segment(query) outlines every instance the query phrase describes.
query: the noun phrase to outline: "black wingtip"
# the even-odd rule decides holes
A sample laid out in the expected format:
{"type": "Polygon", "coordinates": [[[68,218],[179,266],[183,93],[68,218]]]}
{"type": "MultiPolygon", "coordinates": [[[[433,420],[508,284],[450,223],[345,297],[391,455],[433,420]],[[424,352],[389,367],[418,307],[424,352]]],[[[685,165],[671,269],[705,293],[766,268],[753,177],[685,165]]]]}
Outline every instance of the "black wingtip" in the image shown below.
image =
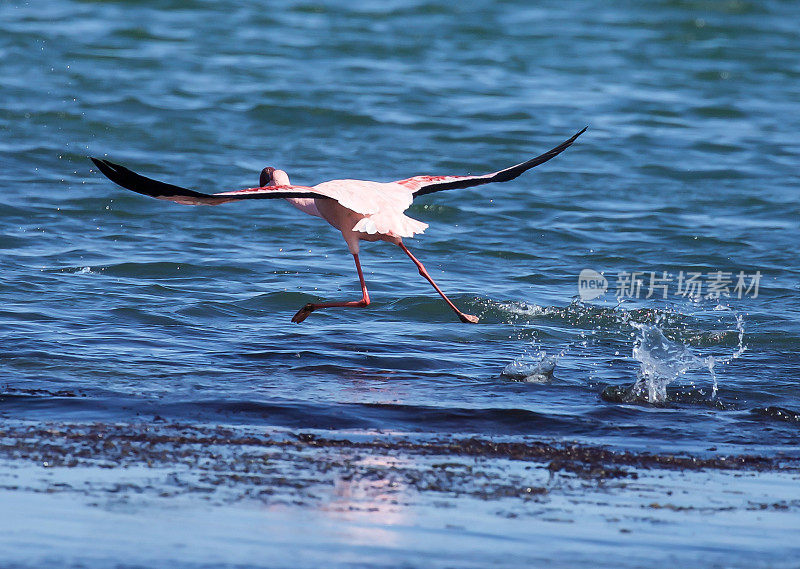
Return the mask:
{"type": "Polygon", "coordinates": [[[129,190],[148,196],[165,199],[176,197],[209,198],[210,196],[196,191],[169,184],[140,175],[125,167],[105,159],[89,157],[102,174],[118,185],[129,190]]]}
{"type": "Polygon", "coordinates": [[[552,149],[538,156],[527,161],[494,173],[490,175],[469,177],[465,177],[459,180],[426,184],[414,192],[415,195],[420,196],[444,190],[466,188],[493,182],[506,182],[514,179],[526,171],[550,160],[571,146],[579,136],[588,130],[588,125],[571,137],[552,149]]]}
{"type": "Polygon", "coordinates": [[[576,139],[588,130],[589,126],[590,125],[588,125],[579,131],[564,143],[562,144],[568,144],[568,145],[575,141],[576,139]]]}
{"type": "Polygon", "coordinates": [[[557,146],[546,152],[528,161],[499,172],[492,181],[497,181],[502,182],[514,179],[522,173],[530,169],[546,162],[550,160],[571,146],[579,136],[580,136],[588,129],[588,125],[571,137],[557,146]]]}
{"type": "Polygon", "coordinates": [[[102,174],[116,183],[117,183],[117,172],[113,165],[107,161],[103,159],[92,157],[90,157],[91,160],[102,174]]]}

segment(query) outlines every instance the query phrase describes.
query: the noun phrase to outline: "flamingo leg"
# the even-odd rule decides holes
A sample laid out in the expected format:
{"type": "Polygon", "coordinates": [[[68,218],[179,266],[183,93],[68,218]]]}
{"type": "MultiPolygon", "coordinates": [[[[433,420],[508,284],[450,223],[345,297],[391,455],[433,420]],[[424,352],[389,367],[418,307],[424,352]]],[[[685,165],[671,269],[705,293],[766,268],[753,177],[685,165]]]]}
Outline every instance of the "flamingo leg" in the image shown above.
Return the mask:
{"type": "Polygon", "coordinates": [[[400,240],[398,244],[402,249],[416,265],[419,271],[419,274],[425,278],[434,288],[455,313],[456,313],[461,321],[465,323],[477,323],[480,319],[473,315],[466,314],[462,312],[454,305],[433,280],[423,265],[400,240]]]}
{"type": "Polygon", "coordinates": [[[292,322],[299,323],[303,321],[315,310],[323,308],[338,307],[365,307],[369,305],[370,301],[358,255],[357,253],[353,253],[356,267],[362,290],[362,299],[358,301],[320,303],[309,303],[302,307],[292,318],[292,322]]]}

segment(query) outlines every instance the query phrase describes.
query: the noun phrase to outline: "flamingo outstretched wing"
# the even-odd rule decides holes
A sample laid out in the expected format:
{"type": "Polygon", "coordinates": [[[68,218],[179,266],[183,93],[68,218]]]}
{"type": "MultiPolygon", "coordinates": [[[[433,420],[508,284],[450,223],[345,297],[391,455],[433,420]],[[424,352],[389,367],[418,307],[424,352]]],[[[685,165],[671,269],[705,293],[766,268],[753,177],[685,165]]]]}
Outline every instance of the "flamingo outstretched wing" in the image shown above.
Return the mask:
{"type": "Polygon", "coordinates": [[[136,173],[125,167],[103,159],[91,158],[100,171],[113,182],[125,188],[145,195],[186,205],[218,205],[244,199],[269,199],[292,198],[334,199],[347,208],[365,215],[374,214],[383,211],[404,211],[412,203],[412,191],[404,186],[359,180],[334,180],[319,184],[313,187],[292,185],[279,185],[258,187],[208,194],[155,180],[136,173]]]}
{"type": "Polygon", "coordinates": [[[466,188],[494,182],[503,182],[513,180],[526,171],[547,161],[558,155],[571,145],[578,137],[586,131],[588,127],[585,127],[569,139],[545,153],[519,164],[490,174],[471,176],[417,176],[395,182],[408,188],[417,196],[444,190],[466,188]]]}
{"type": "Polygon", "coordinates": [[[217,205],[234,201],[246,199],[314,198],[330,198],[312,187],[288,185],[259,187],[214,194],[208,194],[155,180],[136,173],[127,168],[104,159],[91,158],[100,171],[113,182],[129,190],[156,198],[187,205],[217,205]]]}

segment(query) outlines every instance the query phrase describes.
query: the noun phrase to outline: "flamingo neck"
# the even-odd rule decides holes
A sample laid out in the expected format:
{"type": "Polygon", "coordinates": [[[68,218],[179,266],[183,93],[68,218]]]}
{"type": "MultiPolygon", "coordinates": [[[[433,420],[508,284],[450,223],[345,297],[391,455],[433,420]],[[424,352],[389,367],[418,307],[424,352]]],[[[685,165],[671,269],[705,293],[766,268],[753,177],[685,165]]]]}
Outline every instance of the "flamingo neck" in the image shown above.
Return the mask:
{"type": "Polygon", "coordinates": [[[286,202],[287,201],[292,205],[303,212],[313,216],[322,217],[315,204],[315,200],[312,198],[286,198],[286,202]]]}

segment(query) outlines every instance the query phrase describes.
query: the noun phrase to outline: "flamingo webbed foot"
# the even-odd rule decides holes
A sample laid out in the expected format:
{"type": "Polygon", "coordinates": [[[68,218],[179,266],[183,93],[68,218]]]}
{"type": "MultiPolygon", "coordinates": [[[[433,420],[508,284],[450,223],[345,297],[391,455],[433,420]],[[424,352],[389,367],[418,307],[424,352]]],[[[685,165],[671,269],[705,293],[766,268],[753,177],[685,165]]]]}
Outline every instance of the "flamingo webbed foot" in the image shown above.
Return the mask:
{"type": "Polygon", "coordinates": [[[479,322],[479,318],[477,316],[461,313],[460,312],[459,317],[462,323],[471,323],[475,324],[479,322]]]}
{"type": "Polygon", "coordinates": [[[312,303],[308,303],[301,308],[292,318],[291,321],[294,323],[298,323],[302,322],[314,311],[316,307],[312,303]]]}

